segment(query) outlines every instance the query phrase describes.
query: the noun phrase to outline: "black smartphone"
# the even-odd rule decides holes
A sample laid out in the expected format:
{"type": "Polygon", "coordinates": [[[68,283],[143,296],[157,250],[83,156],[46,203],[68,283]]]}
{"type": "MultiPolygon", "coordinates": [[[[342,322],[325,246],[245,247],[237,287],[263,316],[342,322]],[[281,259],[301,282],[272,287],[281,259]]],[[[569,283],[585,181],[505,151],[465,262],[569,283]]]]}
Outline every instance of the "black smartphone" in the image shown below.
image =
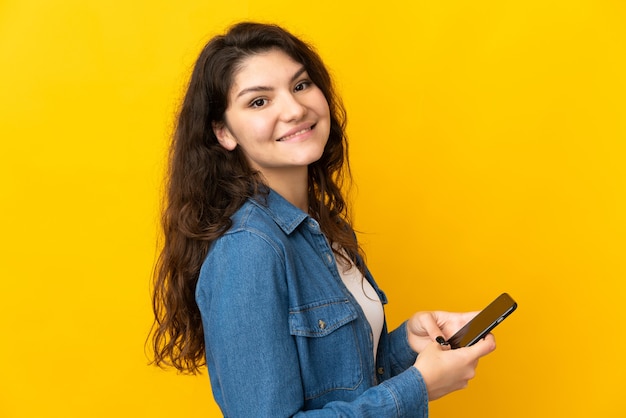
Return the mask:
{"type": "Polygon", "coordinates": [[[453,349],[469,346],[474,344],[484,337],[517,308],[517,304],[507,293],[503,293],[479,313],[448,340],[448,342],[453,349]]]}

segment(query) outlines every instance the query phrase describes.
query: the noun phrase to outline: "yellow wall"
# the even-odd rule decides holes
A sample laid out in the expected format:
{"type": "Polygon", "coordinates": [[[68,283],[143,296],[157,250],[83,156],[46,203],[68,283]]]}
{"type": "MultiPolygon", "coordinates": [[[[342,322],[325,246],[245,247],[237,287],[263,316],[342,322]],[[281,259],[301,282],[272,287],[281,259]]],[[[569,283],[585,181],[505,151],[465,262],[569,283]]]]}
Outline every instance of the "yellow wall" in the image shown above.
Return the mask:
{"type": "Polygon", "coordinates": [[[621,0],[419,1],[372,3],[260,1],[3,0],[0,4],[0,228],[1,232],[0,351],[0,417],[218,417],[206,376],[186,377],[147,367],[142,345],[151,320],[148,285],[155,254],[159,195],[168,131],[187,73],[204,41],[235,20],[246,18],[277,21],[316,44],[335,75],[349,111],[352,165],[356,180],[355,215],[373,272],[391,300],[387,313],[393,326],[418,309],[472,310],[481,308],[501,291],[508,291],[519,301],[519,310],[496,331],[499,349],[480,363],[479,374],[468,389],[431,404],[432,417],[560,417],[623,416],[626,408],[622,390],[626,367],[623,357],[626,229],[626,105],[626,9],[621,0]]]}

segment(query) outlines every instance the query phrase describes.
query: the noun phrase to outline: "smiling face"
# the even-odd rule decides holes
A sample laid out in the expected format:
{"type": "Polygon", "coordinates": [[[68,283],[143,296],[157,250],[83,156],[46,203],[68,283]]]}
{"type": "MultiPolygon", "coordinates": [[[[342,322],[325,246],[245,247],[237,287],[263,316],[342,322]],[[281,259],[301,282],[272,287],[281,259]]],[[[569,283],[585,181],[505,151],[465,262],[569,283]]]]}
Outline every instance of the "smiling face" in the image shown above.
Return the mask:
{"type": "Polygon", "coordinates": [[[316,161],[322,156],[330,131],[330,115],[328,103],[322,92],[310,79],[308,74],[303,66],[277,48],[245,58],[235,75],[229,92],[228,103],[223,123],[214,124],[213,129],[221,145],[230,151],[240,147],[252,168],[260,171],[271,188],[273,179],[296,174],[306,174],[308,165],[316,161]]]}

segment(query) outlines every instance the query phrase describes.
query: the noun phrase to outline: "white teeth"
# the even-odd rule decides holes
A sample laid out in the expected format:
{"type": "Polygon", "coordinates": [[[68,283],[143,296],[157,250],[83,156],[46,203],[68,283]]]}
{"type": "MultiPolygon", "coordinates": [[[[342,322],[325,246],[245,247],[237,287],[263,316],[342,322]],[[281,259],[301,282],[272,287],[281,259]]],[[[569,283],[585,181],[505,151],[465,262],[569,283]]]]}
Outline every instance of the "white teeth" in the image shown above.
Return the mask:
{"type": "Polygon", "coordinates": [[[282,141],[287,140],[291,138],[306,132],[311,130],[311,128],[307,128],[302,130],[301,130],[293,134],[281,138],[277,141],[282,141]]]}

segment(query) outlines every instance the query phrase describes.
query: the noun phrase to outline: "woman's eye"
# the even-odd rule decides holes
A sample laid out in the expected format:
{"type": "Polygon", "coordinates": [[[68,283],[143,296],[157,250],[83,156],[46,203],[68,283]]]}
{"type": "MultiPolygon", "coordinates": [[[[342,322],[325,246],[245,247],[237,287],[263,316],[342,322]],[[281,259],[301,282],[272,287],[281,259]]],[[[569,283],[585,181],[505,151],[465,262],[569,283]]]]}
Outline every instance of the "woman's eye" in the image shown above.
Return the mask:
{"type": "Polygon", "coordinates": [[[305,89],[311,85],[309,84],[313,84],[309,81],[302,81],[295,86],[294,90],[297,91],[301,91],[305,89]]]}
{"type": "Polygon", "coordinates": [[[266,104],[267,100],[262,98],[260,98],[252,101],[250,104],[251,107],[255,107],[255,108],[264,106],[266,104]]]}

